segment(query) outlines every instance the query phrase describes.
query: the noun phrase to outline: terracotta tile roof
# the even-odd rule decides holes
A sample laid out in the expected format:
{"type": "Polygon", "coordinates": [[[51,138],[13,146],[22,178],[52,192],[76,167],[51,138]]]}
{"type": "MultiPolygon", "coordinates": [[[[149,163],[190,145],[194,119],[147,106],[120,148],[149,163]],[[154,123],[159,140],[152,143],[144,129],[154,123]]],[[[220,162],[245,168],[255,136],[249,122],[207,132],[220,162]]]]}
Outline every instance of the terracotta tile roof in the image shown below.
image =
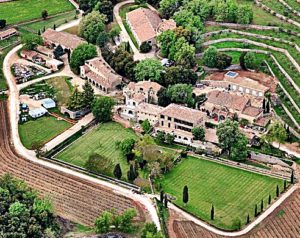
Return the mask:
{"type": "Polygon", "coordinates": [[[156,31],[159,25],[162,21],[158,14],[155,12],[149,9],[143,8],[139,8],[137,9],[127,13],[127,20],[128,20],[131,27],[132,31],[134,31],[140,43],[147,41],[155,37],[156,35],[156,31]]]}
{"type": "Polygon", "coordinates": [[[55,44],[59,44],[65,47],[70,49],[74,49],[81,44],[86,42],[85,40],[75,35],[65,32],[59,32],[52,29],[47,29],[41,36],[45,41],[49,41],[55,43],[55,44]]]}
{"type": "Polygon", "coordinates": [[[206,114],[198,110],[193,109],[183,106],[176,104],[171,104],[168,106],[163,110],[162,110],[160,114],[165,116],[178,119],[197,124],[197,123],[201,122],[206,115],[206,114]]]}
{"type": "Polygon", "coordinates": [[[2,38],[12,34],[16,34],[17,32],[15,28],[9,28],[9,29],[2,31],[0,31],[0,38],[2,38]]]}
{"type": "Polygon", "coordinates": [[[146,103],[141,103],[141,105],[140,103],[136,109],[137,112],[142,112],[155,115],[158,115],[164,108],[160,106],[152,104],[146,103]]]}
{"type": "Polygon", "coordinates": [[[145,100],[145,96],[143,94],[139,93],[134,93],[132,97],[133,100],[137,102],[141,102],[145,100]]]}
{"type": "Polygon", "coordinates": [[[159,25],[157,29],[158,34],[159,33],[163,32],[167,30],[174,30],[176,27],[176,22],[172,19],[166,20],[164,19],[159,25]]]}
{"type": "Polygon", "coordinates": [[[242,113],[249,116],[255,117],[259,115],[262,111],[262,109],[256,107],[250,106],[248,107],[246,107],[243,111],[242,113]]]}
{"type": "Polygon", "coordinates": [[[105,78],[113,82],[117,81],[121,81],[121,77],[117,74],[115,72],[107,63],[102,57],[97,57],[90,60],[87,60],[85,66],[90,67],[92,66],[94,68],[105,78]]]}
{"type": "Polygon", "coordinates": [[[101,75],[94,73],[96,72],[90,71],[86,73],[86,76],[90,79],[91,79],[102,86],[106,88],[110,88],[115,86],[115,82],[101,76],[101,75]]]}
{"type": "Polygon", "coordinates": [[[246,88],[250,88],[254,90],[263,91],[261,92],[266,92],[270,89],[269,88],[263,85],[256,81],[246,77],[242,77],[238,76],[234,78],[230,77],[225,77],[225,81],[239,85],[246,88]]]}
{"type": "Polygon", "coordinates": [[[266,127],[272,118],[273,117],[268,116],[270,117],[262,117],[256,120],[254,124],[259,126],[266,127]]]}
{"type": "Polygon", "coordinates": [[[233,109],[237,111],[243,111],[249,101],[249,99],[245,97],[233,94],[228,93],[228,92],[217,91],[213,91],[207,94],[207,102],[215,105],[222,106],[233,109]]]}
{"type": "Polygon", "coordinates": [[[140,87],[147,91],[151,89],[151,88],[155,91],[157,92],[158,91],[163,87],[159,84],[155,82],[147,81],[140,81],[136,83],[135,82],[135,87],[140,87]]]}
{"type": "Polygon", "coordinates": [[[34,51],[30,50],[22,50],[21,52],[21,56],[29,57],[32,58],[39,55],[38,54],[38,53],[34,51]]]}

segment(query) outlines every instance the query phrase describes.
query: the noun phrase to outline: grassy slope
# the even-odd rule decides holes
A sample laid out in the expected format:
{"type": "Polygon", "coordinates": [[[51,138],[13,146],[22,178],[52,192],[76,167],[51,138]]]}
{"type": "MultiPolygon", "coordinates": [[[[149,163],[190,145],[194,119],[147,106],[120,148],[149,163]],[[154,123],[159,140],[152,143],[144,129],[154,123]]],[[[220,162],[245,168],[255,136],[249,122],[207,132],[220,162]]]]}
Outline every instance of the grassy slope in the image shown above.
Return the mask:
{"type": "Polygon", "coordinates": [[[1,18],[6,19],[8,24],[14,24],[19,22],[26,21],[41,17],[41,13],[43,10],[47,10],[49,15],[51,15],[67,11],[74,9],[73,5],[67,0],[19,0],[5,3],[1,3],[0,14],[1,18]]]}
{"type": "Polygon", "coordinates": [[[55,118],[50,116],[48,117],[44,116],[36,120],[29,121],[23,124],[19,125],[19,134],[22,142],[25,147],[30,149],[33,143],[38,142],[40,142],[44,144],[71,126],[72,125],[64,121],[60,121],[55,118]]]}
{"type": "Polygon", "coordinates": [[[267,200],[269,195],[275,196],[276,188],[277,183],[282,188],[283,182],[277,179],[272,178],[252,173],[196,158],[189,157],[176,167],[160,181],[165,192],[177,197],[175,203],[183,208],[182,195],[182,190],[186,184],[189,188],[190,199],[185,209],[194,214],[202,219],[207,221],[222,229],[232,229],[232,224],[235,219],[240,219],[242,225],[245,224],[248,212],[252,219],[253,216],[255,203],[260,208],[261,199],[264,199],[264,204],[267,204],[267,200]],[[215,221],[210,221],[210,210],[213,203],[215,210],[215,221]]]}
{"type": "Polygon", "coordinates": [[[115,164],[120,163],[123,172],[123,176],[126,177],[125,171],[128,171],[129,167],[126,160],[122,154],[120,150],[115,147],[115,143],[118,141],[121,141],[127,138],[132,138],[136,139],[137,137],[133,131],[129,129],[126,129],[121,125],[117,123],[111,122],[103,124],[89,132],[83,136],[65,150],[58,154],[56,158],[64,161],[70,163],[83,167],[88,158],[90,154],[97,153],[112,159],[114,165],[115,164]]]}
{"type": "Polygon", "coordinates": [[[71,90],[66,80],[69,80],[65,77],[57,77],[49,79],[45,82],[50,85],[54,87],[55,93],[56,98],[59,106],[66,105],[68,102],[69,98],[71,95],[71,90]]]}

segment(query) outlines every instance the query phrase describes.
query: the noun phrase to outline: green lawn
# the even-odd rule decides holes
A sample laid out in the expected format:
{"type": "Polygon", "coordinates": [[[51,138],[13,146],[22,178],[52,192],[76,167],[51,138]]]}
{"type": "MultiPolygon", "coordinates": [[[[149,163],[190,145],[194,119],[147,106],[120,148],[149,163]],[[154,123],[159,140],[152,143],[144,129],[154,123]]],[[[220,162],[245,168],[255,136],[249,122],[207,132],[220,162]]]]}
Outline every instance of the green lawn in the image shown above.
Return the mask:
{"type": "Polygon", "coordinates": [[[27,24],[21,26],[20,29],[21,32],[25,32],[38,33],[38,31],[42,32],[45,27],[45,29],[50,28],[54,28],[54,24],[57,27],[61,25],[71,21],[75,19],[76,15],[76,11],[73,11],[57,16],[44,20],[27,24]]]}
{"type": "Polygon", "coordinates": [[[260,211],[260,205],[262,198],[266,207],[269,194],[274,198],[276,191],[276,186],[279,185],[281,191],[283,186],[283,181],[230,167],[201,159],[192,157],[185,159],[163,178],[157,182],[161,183],[164,191],[177,198],[175,203],[189,212],[221,229],[230,230],[235,229],[237,220],[240,220],[242,227],[245,223],[248,212],[251,219],[253,219],[255,203],[258,205],[258,211],[260,211]],[[182,190],[186,184],[189,189],[189,202],[185,208],[182,201],[182,190]],[[213,203],[215,210],[215,219],[210,221],[210,212],[213,203]]]}
{"type": "Polygon", "coordinates": [[[47,80],[46,79],[47,84],[53,87],[54,88],[55,96],[59,106],[67,105],[70,95],[71,97],[72,89],[72,85],[67,77],[54,77],[56,78],[51,78],[47,80]]]}
{"type": "Polygon", "coordinates": [[[49,16],[55,14],[65,12],[74,9],[74,6],[67,0],[20,0],[16,1],[9,2],[1,3],[0,11],[0,15],[2,19],[6,19],[7,24],[15,24],[20,22],[27,21],[41,17],[41,13],[44,9],[48,11],[49,16]]]}
{"type": "Polygon", "coordinates": [[[38,119],[29,121],[23,124],[19,124],[19,133],[21,141],[26,148],[31,149],[33,144],[38,142],[44,144],[61,133],[73,125],[69,123],[61,120],[57,120],[57,119],[51,116],[45,116],[38,119]]]}
{"type": "Polygon", "coordinates": [[[129,167],[125,158],[122,154],[120,150],[116,148],[115,144],[117,141],[121,141],[127,138],[132,138],[137,139],[137,135],[130,129],[126,129],[121,125],[117,123],[113,122],[109,122],[101,125],[86,134],[72,144],[63,151],[56,156],[57,159],[82,167],[84,167],[85,163],[88,159],[91,154],[97,153],[101,155],[111,159],[114,165],[120,163],[123,173],[124,180],[126,178],[126,172],[129,167]]]}

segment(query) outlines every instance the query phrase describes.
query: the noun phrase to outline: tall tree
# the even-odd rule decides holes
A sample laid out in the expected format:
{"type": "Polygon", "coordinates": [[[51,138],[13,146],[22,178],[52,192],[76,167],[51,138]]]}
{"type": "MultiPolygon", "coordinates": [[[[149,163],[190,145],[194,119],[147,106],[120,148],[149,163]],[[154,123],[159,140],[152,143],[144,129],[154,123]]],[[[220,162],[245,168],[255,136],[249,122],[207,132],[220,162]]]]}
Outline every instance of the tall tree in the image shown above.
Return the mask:
{"type": "Polygon", "coordinates": [[[188,187],[185,185],[183,189],[183,199],[182,197],[184,205],[186,206],[186,204],[187,204],[189,200],[189,196],[188,187]]]}
{"type": "Polygon", "coordinates": [[[266,136],[267,141],[272,142],[277,142],[279,144],[279,148],[280,148],[280,144],[284,143],[287,139],[288,136],[286,131],[283,125],[278,121],[274,122],[276,123],[271,124],[271,126],[269,128],[268,132],[266,136]]]}
{"type": "Polygon", "coordinates": [[[41,36],[36,35],[34,34],[28,33],[30,34],[22,34],[21,39],[22,45],[23,43],[23,48],[27,50],[34,50],[38,45],[42,45],[43,44],[43,40],[42,40],[41,36]]]}
{"type": "Polygon", "coordinates": [[[111,98],[106,96],[101,96],[93,101],[92,106],[92,112],[98,122],[106,122],[111,121],[112,113],[113,105],[114,107],[115,103],[114,99],[111,98]]]}
{"type": "Polygon", "coordinates": [[[135,169],[134,164],[133,166],[131,163],[130,168],[127,175],[129,181],[131,181],[131,182],[135,180],[138,176],[138,175],[135,169]]]}
{"type": "Polygon", "coordinates": [[[84,44],[81,44],[73,50],[70,60],[70,66],[72,70],[75,74],[79,74],[79,67],[83,65],[84,65],[85,61],[89,59],[93,58],[97,56],[97,50],[95,46],[90,44],[82,43],[84,44]]]}
{"type": "Polygon", "coordinates": [[[211,68],[216,67],[217,62],[217,58],[218,52],[216,48],[217,47],[211,46],[209,48],[204,51],[203,56],[203,63],[207,66],[211,68]]]}
{"type": "Polygon", "coordinates": [[[162,73],[164,69],[164,68],[159,60],[153,59],[146,59],[141,61],[135,66],[134,70],[135,74],[135,79],[139,81],[143,81],[144,80],[148,81],[148,80],[152,81],[159,82],[161,81],[162,73]]]}
{"type": "Polygon", "coordinates": [[[47,19],[48,15],[48,11],[47,10],[43,10],[41,13],[41,16],[44,20],[47,19]]]}
{"type": "Polygon", "coordinates": [[[86,81],[84,85],[83,86],[83,92],[82,94],[83,98],[83,102],[84,106],[90,108],[93,102],[95,97],[94,92],[94,91],[91,85],[86,81]]]}
{"type": "Polygon", "coordinates": [[[279,186],[277,184],[276,189],[276,196],[279,197],[280,193],[279,186]]]}
{"type": "Polygon", "coordinates": [[[113,173],[114,175],[117,179],[121,179],[122,175],[122,172],[120,164],[117,164],[114,169],[113,173]]]}
{"type": "Polygon", "coordinates": [[[202,127],[196,127],[192,129],[192,133],[195,140],[202,140],[200,141],[204,140],[205,136],[205,129],[202,127]]]}
{"type": "Polygon", "coordinates": [[[211,211],[211,220],[214,220],[214,206],[212,204],[211,211]]]}
{"type": "Polygon", "coordinates": [[[0,19],[0,29],[4,29],[2,28],[6,27],[6,20],[4,19],[0,19]]]}
{"type": "Polygon", "coordinates": [[[61,45],[58,45],[54,50],[53,52],[55,59],[60,59],[61,56],[65,54],[65,53],[61,45]]]}
{"type": "Polygon", "coordinates": [[[105,15],[101,14],[97,11],[93,11],[82,18],[79,25],[79,35],[86,39],[89,43],[96,43],[97,38],[99,34],[105,30],[105,22],[107,19],[105,15]]]}
{"type": "Polygon", "coordinates": [[[247,154],[247,140],[245,136],[240,132],[238,126],[238,122],[229,120],[226,120],[226,121],[218,125],[217,132],[218,139],[221,147],[229,153],[229,157],[236,160],[243,160],[246,158],[247,154]]]}
{"type": "Polygon", "coordinates": [[[68,109],[75,111],[77,111],[83,108],[84,106],[83,97],[81,92],[79,92],[78,87],[75,87],[72,93],[72,94],[69,99],[68,104],[68,109]]]}

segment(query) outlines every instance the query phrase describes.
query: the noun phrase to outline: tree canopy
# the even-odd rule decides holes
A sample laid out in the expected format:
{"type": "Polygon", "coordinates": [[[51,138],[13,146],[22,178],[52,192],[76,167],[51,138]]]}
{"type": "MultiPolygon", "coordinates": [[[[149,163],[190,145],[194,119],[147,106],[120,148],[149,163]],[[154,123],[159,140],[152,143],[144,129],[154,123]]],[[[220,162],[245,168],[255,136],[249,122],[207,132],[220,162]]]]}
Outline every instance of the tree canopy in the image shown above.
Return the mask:
{"type": "Polygon", "coordinates": [[[43,40],[42,40],[41,36],[36,35],[34,34],[28,33],[30,34],[22,34],[21,41],[23,45],[23,48],[27,50],[31,50],[35,49],[38,45],[42,45],[43,44],[43,40]]]}
{"type": "Polygon", "coordinates": [[[79,67],[83,65],[84,65],[85,61],[89,59],[93,58],[97,56],[97,51],[95,46],[90,44],[82,43],[84,44],[81,44],[77,47],[74,50],[71,55],[70,62],[70,66],[72,70],[75,74],[79,74],[79,67]]]}
{"type": "Polygon", "coordinates": [[[135,66],[134,70],[135,74],[135,79],[139,81],[148,80],[150,80],[156,82],[160,82],[164,68],[159,60],[153,59],[146,59],[141,61],[135,66]]]}
{"type": "Polygon", "coordinates": [[[34,238],[47,237],[59,237],[60,228],[54,216],[52,204],[49,200],[41,198],[36,191],[29,188],[25,182],[16,179],[7,174],[0,178],[0,229],[0,236],[5,235],[2,237],[30,237],[34,238]]]}
{"type": "Polygon", "coordinates": [[[247,155],[247,145],[248,141],[244,134],[241,133],[238,126],[238,122],[227,119],[226,121],[218,125],[217,132],[218,139],[221,147],[222,148],[229,153],[229,158],[240,161],[245,160],[245,159],[247,155]]]}
{"type": "Polygon", "coordinates": [[[92,112],[98,122],[107,122],[111,120],[112,114],[112,109],[115,104],[115,102],[112,98],[105,96],[101,96],[93,101],[92,106],[92,112]]]}
{"type": "Polygon", "coordinates": [[[105,30],[105,26],[106,16],[102,14],[101,14],[97,11],[93,11],[82,18],[79,25],[79,35],[86,39],[89,43],[96,43],[97,38],[101,32],[103,32],[105,30]]]}

